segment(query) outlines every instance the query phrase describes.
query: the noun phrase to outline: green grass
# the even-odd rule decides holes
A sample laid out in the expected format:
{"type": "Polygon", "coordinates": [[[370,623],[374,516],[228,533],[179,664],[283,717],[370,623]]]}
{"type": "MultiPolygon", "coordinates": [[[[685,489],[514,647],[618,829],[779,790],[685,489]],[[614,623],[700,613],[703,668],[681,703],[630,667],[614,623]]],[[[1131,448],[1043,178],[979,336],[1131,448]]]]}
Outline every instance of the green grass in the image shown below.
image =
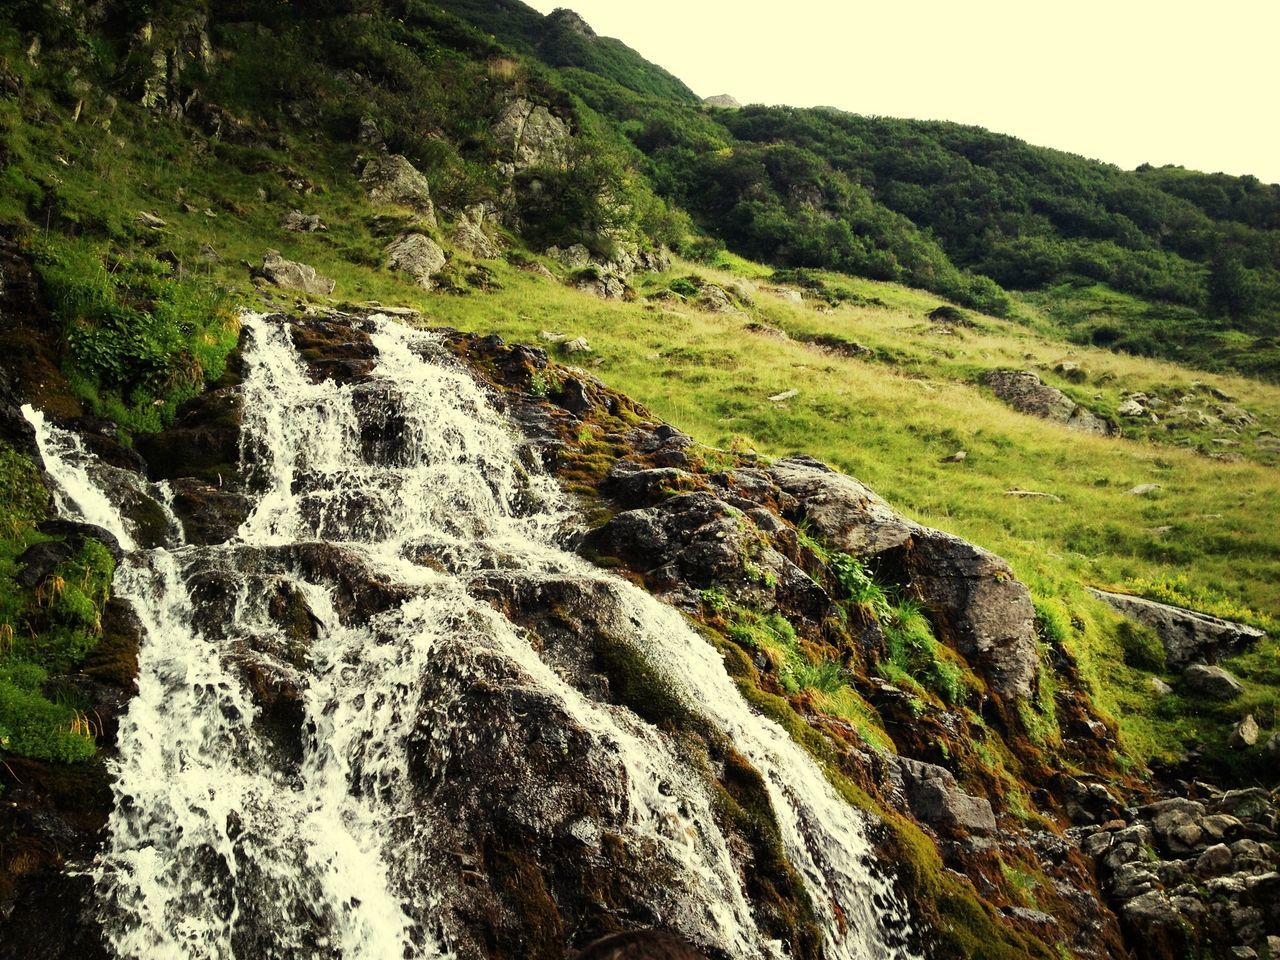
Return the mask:
{"type": "Polygon", "coordinates": [[[48,496],[31,461],[8,446],[0,443],[0,752],[67,762],[89,758],[95,751],[93,728],[74,701],[49,692],[48,683],[52,674],[65,673],[96,645],[101,634],[101,616],[115,564],[104,546],[87,540],[79,553],[60,564],[37,590],[22,589],[13,579],[20,554],[34,543],[47,538],[35,530],[35,524],[46,516],[48,496]]]}

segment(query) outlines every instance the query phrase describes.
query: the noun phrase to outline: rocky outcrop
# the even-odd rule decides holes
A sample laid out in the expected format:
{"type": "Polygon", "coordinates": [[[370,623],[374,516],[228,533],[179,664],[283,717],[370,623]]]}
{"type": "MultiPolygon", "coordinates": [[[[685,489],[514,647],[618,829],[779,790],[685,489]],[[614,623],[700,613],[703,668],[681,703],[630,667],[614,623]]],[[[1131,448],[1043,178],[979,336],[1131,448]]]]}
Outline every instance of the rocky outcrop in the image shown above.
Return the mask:
{"type": "Polygon", "coordinates": [[[781,460],[768,471],[780,488],[794,499],[792,515],[854,557],[876,560],[882,571],[912,589],[927,606],[943,634],[956,650],[979,666],[1002,697],[1025,699],[1035,690],[1039,663],[1030,594],[1001,558],[951,535],[921,526],[901,516],[866,486],[805,457],[781,460]]]}
{"type": "Polygon", "coordinates": [[[314,267],[306,264],[285,259],[278,251],[268,250],[264,256],[262,265],[256,273],[269,282],[283,289],[297,291],[316,296],[326,296],[332,293],[336,285],[336,281],[318,274],[314,267]]]}
{"type": "Polygon", "coordinates": [[[281,228],[285,231],[307,233],[321,231],[327,231],[328,227],[323,222],[318,214],[305,214],[295,209],[286,214],[281,223],[281,228]]]}
{"type": "Polygon", "coordinates": [[[1280,851],[1276,846],[1280,815],[1280,797],[1256,788],[1224,792],[1198,783],[1195,798],[1174,797],[1125,811],[1123,816],[1101,826],[1078,828],[1073,832],[1086,852],[1097,861],[1109,899],[1128,929],[1137,957],[1267,957],[1280,940],[1280,851]]]}
{"type": "Polygon", "coordinates": [[[408,233],[400,236],[387,245],[384,251],[389,269],[409,274],[417,284],[425,290],[431,290],[435,288],[434,276],[445,267],[446,259],[443,249],[432,238],[420,233],[408,233]]]}
{"type": "Polygon", "coordinates": [[[484,209],[476,204],[467,208],[454,225],[449,238],[454,247],[477,258],[490,259],[498,257],[502,251],[485,230],[486,217],[484,209]]]}
{"type": "Polygon", "coordinates": [[[1002,400],[1020,412],[1061,423],[1071,428],[1085,432],[1105,435],[1115,432],[1111,423],[1079,405],[1059,390],[1046,384],[1035,374],[1029,371],[993,370],[983,376],[980,380],[1002,400]]]}
{"type": "Polygon", "coordinates": [[[509,177],[519,172],[536,166],[562,164],[567,156],[570,131],[564,120],[552,113],[548,107],[525,98],[517,98],[506,105],[491,126],[491,136],[504,152],[505,162],[500,169],[509,177]]]}
{"type": "Polygon", "coordinates": [[[1265,636],[1264,632],[1254,627],[1191,610],[1130,595],[1092,589],[1091,593],[1135,621],[1153,629],[1159,637],[1165,649],[1167,663],[1171,668],[1180,669],[1195,661],[1214,663],[1226,657],[1242,652],[1265,636]]]}
{"type": "Polygon", "coordinates": [[[369,197],[372,201],[405,207],[418,213],[428,226],[436,226],[436,217],[428,180],[407,158],[397,154],[379,154],[362,159],[359,178],[369,197]]]}
{"type": "Polygon", "coordinates": [[[721,94],[703,98],[703,103],[709,106],[728,109],[739,109],[743,105],[732,96],[727,94],[721,94]]]}

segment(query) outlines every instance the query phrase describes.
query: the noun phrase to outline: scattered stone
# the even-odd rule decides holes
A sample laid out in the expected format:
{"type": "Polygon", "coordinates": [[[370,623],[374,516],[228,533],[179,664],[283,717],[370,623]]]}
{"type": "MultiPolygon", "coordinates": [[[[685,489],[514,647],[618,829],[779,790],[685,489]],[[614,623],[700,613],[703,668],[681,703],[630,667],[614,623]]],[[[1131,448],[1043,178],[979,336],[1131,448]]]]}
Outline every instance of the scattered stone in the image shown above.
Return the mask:
{"type": "Polygon", "coordinates": [[[152,213],[145,211],[140,211],[134,220],[141,225],[153,229],[162,229],[167,227],[167,222],[152,213]]]}
{"type": "Polygon", "coordinates": [[[323,222],[318,214],[305,214],[295,208],[285,215],[281,223],[282,229],[293,232],[308,232],[327,231],[328,227],[323,222]]]}
{"type": "Polygon", "coordinates": [[[1090,589],[1091,593],[1131,619],[1155,630],[1165,648],[1167,663],[1174,668],[1180,668],[1194,661],[1214,662],[1241,651],[1263,638],[1264,632],[1250,626],[1191,610],[1130,595],[1090,589]]]}
{"type": "Polygon", "coordinates": [[[1183,674],[1183,682],[1190,692],[1207,697],[1224,701],[1233,699],[1241,694],[1244,688],[1240,681],[1228,671],[1218,666],[1199,664],[1192,664],[1183,674]]]}
{"type": "Polygon", "coordinates": [[[1127,491],[1125,495],[1132,496],[1149,496],[1162,488],[1160,484],[1152,483],[1144,483],[1136,485],[1127,491]]]}
{"type": "Polygon", "coordinates": [[[942,458],[940,462],[947,463],[959,463],[965,461],[967,457],[967,451],[961,449],[946,457],[942,458]]]}
{"type": "Polygon", "coordinates": [[[1013,488],[1005,491],[1005,495],[1023,498],[1027,498],[1046,499],[1055,502],[1062,502],[1062,497],[1046,492],[1032,491],[1013,488]]]}
{"type": "Polygon", "coordinates": [[[433,276],[441,271],[446,263],[446,258],[443,250],[435,241],[421,233],[407,233],[388,244],[384,251],[387,256],[389,269],[408,273],[423,290],[432,290],[435,286],[433,276]]]}
{"type": "Polygon", "coordinates": [[[715,284],[703,283],[694,302],[699,308],[716,313],[737,313],[738,309],[730,295],[725,289],[715,284]]]}
{"type": "Polygon", "coordinates": [[[590,352],[591,348],[585,337],[580,336],[568,341],[563,342],[562,348],[567,355],[590,352]]]}
{"type": "Polygon", "coordinates": [[[209,264],[214,265],[218,264],[222,262],[222,258],[212,246],[206,243],[201,248],[199,254],[200,259],[209,264]]]}
{"type": "Polygon", "coordinates": [[[1263,749],[1264,756],[1271,761],[1280,762],[1280,732],[1276,732],[1271,735],[1263,749]]]}
{"type": "Polygon", "coordinates": [[[1083,368],[1076,361],[1061,361],[1055,365],[1054,371],[1071,382],[1076,383],[1082,383],[1086,381],[1087,375],[1083,368]]]}
{"type": "Polygon", "coordinates": [[[1230,746],[1235,749],[1242,749],[1254,746],[1258,741],[1260,734],[1260,729],[1253,715],[1248,713],[1234,728],[1229,739],[1230,746]]]}
{"type": "Polygon", "coordinates": [[[1145,417],[1148,413],[1147,409],[1136,399],[1130,398],[1123,401],[1117,408],[1117,415],[1129,418],[1138,418],[1145,417]]]}
{"type": "Polygon", "coordinates": [[[766,398],[771,402],[782,402],[796,397],[799,393],[798,389],[789,389],[773,395],[766,398]]]}
{"type": "Polygon", "coordinates": [[[406,157],[396,154],[387,154],[364,158],[360,174],[360,181],[372,201],[407,207],[418,212],[430,226],[435,226],[436,218],[428,180],[406,157]]]}
{"type": "Polygon", "coordinates": [[[318,296],[332,294],[337,281],[317,274],[314,268],[306,264],[285,259],[276,250],[268,250],[264,256],[263,264],[258,273],[271,283],[284,289],[296,290],[318,296]]]}

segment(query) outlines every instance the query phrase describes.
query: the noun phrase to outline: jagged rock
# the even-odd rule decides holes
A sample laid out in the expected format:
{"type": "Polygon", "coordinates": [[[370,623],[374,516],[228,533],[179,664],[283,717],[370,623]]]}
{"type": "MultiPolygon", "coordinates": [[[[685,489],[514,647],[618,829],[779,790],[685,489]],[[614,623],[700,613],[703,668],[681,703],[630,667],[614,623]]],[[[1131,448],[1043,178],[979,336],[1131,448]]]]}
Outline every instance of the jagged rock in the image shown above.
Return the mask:
{"type": "Polygon", "coordinates": [[[443,269],[446,263],[446,257],[441,247],[429,237],[420,233],[409,233],[402,235],[387,245],[384,251],[389,269],[407,273],[425,290],[433,290],[435,285],[432,277],[443,269]]]}
{"type": "Polygon", "coordinates": [[[709,106],[730,109],[740,109],[742,105],[733,96],[726,94],[720,94],[707,97],[703,99],[703,103],[709,106]]]}
{"type": "Polygon", "coordinates": [[[1144,406],[1134,398],[1128,398],[1121,403],[1117,408],[1117,414],[1122,417],[1133,418],[1145,417],[1148,412],[1144,406]]]}
{"type": "Polygon", "coordinates": [[[327,231],[328,227],[323,222],[318,214],[305,214],[295,208],[285,216],[280,224],[283,230],[294,232],[308,232],[327,231]]]}
{"type": "Polygon", "coordinates": [[[450,242],[457,248],[475,257],[483,259],[493,259],[500,255],[500,249],[484,230],[484,210],[477,206],[467,207],[462,217],[456,222],[450,235],[450,242]]]}
{"type": "Polygon", "coordinates": [[[1183,683],[1190,692],[1217,700],[1230,700],[1240,695],[1244,688],[1240,681],[1228,671],[1220,667],[1202,664],[1192,664],[1183,674],[1183,683]]]}
{"type": "Polygon", "coordinates": [[[1260,729],[1253,715],[1248,713],[1234,728],[1229,739],[1230,746],[1236,749],[1242,749],[1253,746],[1259,741],[1260,729]]]}
{"type": "Polygon", "coordinates": [[[1031,371],[993,370],[982,376],[981,382],[992,389],[999,398],[1021,412],[1062,423],[1071,428],[1085,432],[1105,435],[1114,432],[1112,425],[1104,419],[1081,407],[1059,390],[1046,384],[1031,371]]]}
{"type": "Polygon", "coordinates": [[[284,289],[295,290],[318,296],[331,294],[336,286],[336,280],[318,275],[314,268],[306,264],[285,259],[276,250],[268,250],[264,255],[263,264],[258,273],[268,281],[284,289]]]}
{"type": "Polygon", "coordinates": [[[1242,651],[1266,635],[1262,631],[1247,625],[1175,606],[1130,595],[1090,589],[1091,593],[1131,619],[1153,629],[1159,637],[1165,649],[1167,662],[1171,668],[1179,669],[1194,661],[1213,662],[1242,651]]]}
{"type": "Polygon", "coordinates": [[[877,557],[883,573],[890,573],[915,590],[933,616],[943,636],[990,678],[993,686],[1002,696],[1017,699],[1032,695],[1039,664],[1031,596],[1002,559],[956,537],[920,525],[901,516],[866,486],[805,457],[779,460],[768,470],[775,483],[797,501],[794,519],[806,519],[813,529],[839,549],[861,558],[877,557]]]}
{"type": "Polygon", "coordinates": [[[509,103],[498,116],[491,128],[492,138],[504,149],[508,164],[506,172],[512,174],[528,168],[546,164],[559,164],[564,162],[570,135],[569,127],[546,106],[524,98],[518,98],[509,103]]]}
{"type": "Polygon", "coordinates": [[[904,757],[896,757],[890,772],[906,796],[912,812],[921,820],[932,825],[958,829],[967,834],[992,835],[996,830],[996,820],[990,804],[986,799],[972,796],[960,790],[953,775],[943,767],[904,757]]]}
{"type": "Polygon", "coordinates": [[[396,154],[386,154],[364,158],[360,174],[360,181],[371,200],[410,208],[420,214],[428,225],[435,226],[436,218],[428,180],[406,157],[396,154]]]}

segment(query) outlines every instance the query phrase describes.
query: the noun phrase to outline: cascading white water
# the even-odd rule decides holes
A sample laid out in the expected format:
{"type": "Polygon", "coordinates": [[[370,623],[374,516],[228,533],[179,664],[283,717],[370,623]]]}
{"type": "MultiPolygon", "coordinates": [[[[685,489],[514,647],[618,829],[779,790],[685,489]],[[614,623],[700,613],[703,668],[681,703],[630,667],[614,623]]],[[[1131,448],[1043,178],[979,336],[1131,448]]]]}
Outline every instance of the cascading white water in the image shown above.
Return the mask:
{"type": "MultiPolygon", "coordinates": [[[[735,957],[780,957],[783,948],[761,934],[706,790],[664,736],[624,708],[594,701],[548,668],[521,631],[469,591],[475,579],[496,568],[533,578],[573,577],[602,587],[635,626],[631,640],[761,770],[790,859],[804,878],[825,931],[827,957],[862,960],[911,956],[887,930],[905,928],[905,912],[874,868],[861,817],[839,798],[816,764],[778,726],[749,709],[712,648],[670,608],[558,547],[556,537],[572,512],[551,481],[522,467],[517,439],[470,376],[438,358],[437,338],[379,318],[372,339],[379,356],[372,380],[356,384],[312,383],[284,325],[249,315],[242,444],[258,497],[235,542],[217,547],[170,546],[127,554],[115,590],[134,604],[146,629],[138,693],[122,725],[111,839],[96,869],[110,943],[120,958],[412,958],[448,954],[448,935],[434,915],[447,890],[433,888],[421,863],[426,823],[409,772],[406,747],[419,721],[418,682],[452,651],[499,657],[560,706],[625,773],[626,829],[656,852],[676,879],[662,913],[694,940],[735,957]],[[280,559],[281,551],[315,540],[337,545],[349,559],[406,591],[406,599],[360,624],[343,624],[331,587],[299,575],[280,559]],[[263,665],[303,690],[301,757],[283,762],[263,727],[236,658],[249,649],[263,665]],[[318,626],[303,666],[279,657],[281,627],[265,615],[262,591],[296,590],[318,626]],[[192,596],[212,569],[234,586],[224,623],[201,630],[192,596]],[[437,561],[432,568],[414,561],[424,550],[437,561]]],[[[63,490],[60,507],[110,530],[132,548],[126,526],[84,472],[85,453],[32,413],[47,465],[63,490]]]]}

